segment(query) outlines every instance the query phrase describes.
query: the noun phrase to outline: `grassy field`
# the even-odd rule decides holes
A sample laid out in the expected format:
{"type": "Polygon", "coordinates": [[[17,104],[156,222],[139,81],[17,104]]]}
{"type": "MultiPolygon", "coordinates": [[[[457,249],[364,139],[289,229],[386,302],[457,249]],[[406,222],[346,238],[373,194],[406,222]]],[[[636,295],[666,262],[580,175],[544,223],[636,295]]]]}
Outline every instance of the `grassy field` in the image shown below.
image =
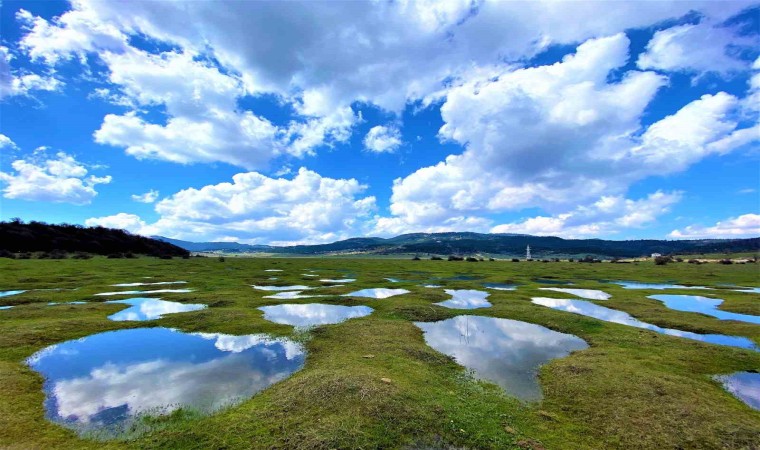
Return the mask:
{"type": "Polygon", "coordinates": [[[697,332],[745,336],[760,344],[760,326],[670,310],[646,296],[657,292],[622,289],[603,280],[632,280],[718,287],[719,291],[666,291],[720,296],[725,310],[760,316],[760,295],[736,292],[723,285],[759,286],[758,265],[678,264],[657,267],[652,263],[612,264],[415,261],[382,259],[267,259],[217,258],[119,260],[98,258],[90,260],[0,260],[0,289],[78,288],[74,290],[33,291],[0,299],[0,305],[16,305],[0,313],[0,449],[209,448],[352,448],[703,449],[760,449],[760,414],[725,392],[713,375],[760,369],[760,353],[701,343],[549,309],[530,303],[531,296],[573,298],[556,292],[539,291],[535,278],[555,278],[574,282],[580,288],[603,289],[613,298],[595,303],[628,312],[639,319],[661,326],[697,332]],[[130,440],[102,442],[87,440],[44,419],[42,378],[24,364],[24,359],[46,346],[108,330],[152,326],[233,334],[266,333],[289,336],[294,328],[266,322],[257,306],[284,303],[318,303],[371,306],[376,311],[367,317],[316,328],[299,336],[309,352],[304,368],[239,405],[204,418],[180,412],[154,421],[155,430],[130,440]],[[464,314],[500,317],[530,322],[584,338],[591,347],[543,366],[539,374],[544,397],[539,403],[521,403],[490,383],[475,380],[449,358],[429,348],[413,321],[433,321],[464,314]],[[210,305],[206,310],[171,315],[151,322],[112,322],[105,317],[124,308],[92,294],[112,290],[110,284],[142,281],[148,275],[155,281],[186,280],[193,293],[163,294],[161,299],[210,305]],[[449,288],[480,288],[483,282],[520,283],[517,291],[491,291],[492,308],[464,311],[446,309],[431,304],[448,298],[442,290],[419,287],[433,277],[447,278],[456,275],[480,277],[472,281],[435,281],[449,288]],[[322,288],[319,292],[336,295],[317,299],[281,301],[261,298],[268,294],[251,289],[250,284],[272,284],[267,278],[277,276],[276,284],[320,285],[315,279],[301,276],[309,268],[328,278],[354,277],[359,280],[344,286],[322,288]],[[381,300],[348,298],[337,296],[364,287],[407,288],[412,293],[381,300]],[[46,303],[86,300],[89,304],[48,307],[46,303]],[[385,276],[417,281],[388,283],[385,276]],[[263,269],[283,269],[276,275],[263,269]]]}

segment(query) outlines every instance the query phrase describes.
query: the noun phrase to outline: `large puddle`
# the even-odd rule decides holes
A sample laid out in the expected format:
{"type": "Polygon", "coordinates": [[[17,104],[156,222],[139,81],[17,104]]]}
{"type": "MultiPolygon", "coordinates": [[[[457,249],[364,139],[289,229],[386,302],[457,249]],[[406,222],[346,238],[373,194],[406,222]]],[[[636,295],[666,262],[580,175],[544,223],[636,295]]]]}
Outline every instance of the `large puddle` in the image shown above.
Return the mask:
{"type": "Polygon", "coordinates": [[[648,283],[642,282],[620,281],[611,281],[611,283],[619,285],[626,289],[638,290],[647,289],[654,290],[677,289],[698,289],[700,290],[711,289],[703,286],[690,286],[665,283],[648,283]]]}
{"type": "Polygon", "coordinates": [[[259,290],[268,291],[300,291],[312,289],[312,287],[302,285],[282,286],[272,286],[256,285],[252,285],[252,288],[259,290]]]}
{"type": "Polygon", "coordinates": [[[484,291],[472,290],[454,290],[448,289],[444,291],[453,298],[442,302],[439,302],[434,304],[453,309],[473,309],[490,307],[493,305],[486,299],[490,294],[484,291]]]}
{"type": "Polygon", "coordinates": [[[0,291],[0,297],[4,297],[9,296],[20,294],[28,291],[24,290],[10,290],[8,291],[0,291]]]}
{"type": "Polygon", "coordinates": [[[732,320],[760,324],[760,316],[735,313],[719,310],[718,306],[723,303],[723,299],[707,298],[709,297],[686,295],[653,295],[648,297],[663,302],[666,307],[674,310],[688,312],[695,312],[707,315],[723,320],[732,320]]]}
{"type": "Polygon", "coordinates": [[[166,281],[164,282],[138,282],[130,283],[112,284],[111,287],[130,287],[143,286],[160,285],[183,284],[187,284],[187,281],[166,281]]]}
{"type": "Polygon", "coordinates": [[[93,295],[100,296],[104,296],[127,295],[142,295],[146,294],[169,293],[188,293],[194,291],[191,289],[160,289],[156,290],[139,291],[139,290],[128,291],[108,292],[95,294],[93,295]]]}
{"type": "Polygon", "coordinates": [[[102,333],[48,347],[29,358],[26,363],[44,376],[45,408],[48,419],[82,433],[99,432],[107,436],[129,430],[139,416],[165,414],[181,407],[207,413],[241,402],[274,383],[287,377],[302,367],[305,359],[305,351],[301,345],[291,340],[260,335],[235,336],[205,333],[190,334],[166,328],[139,328],[102,333]]]}
{"type": "Polygon", "coordinates": [[[411,292],[405,289],[373,288],[368,289],[364,289],[345,294],[342,296],[368,297],[367,298],[383,299],[388,298],[394,296],[405,294],[411,292]]]}
{"type": "Polygon", "coordinates": [[[579,297],[587,299],[596,300],[608,300],[612,296],[607,293],[600,290],[586,289],[557,288],[539,288],[542,290],[557,291],[555,292],[567,293],[579,297]]]}
{"type": "Polygon", "coordinates": [[[259,307],[264,313],[264,318],[272,322],[300,327],[307,327],[328,324],[335,324],[349,319],[367,316],[374,311],[372,308],[365,306],[349,306],[331,305],[314,303],[312,304],[288,304],[259,307]]]}
{"type": "Polygon", "coordinates": [[[541,391],[537,377],[537,368],[553,359],[567,356],[570,352],[584,349],[588,347],[585,341],[575,336],[554,331],[538,325],[507,319],[472,316],[458,316],[453,318],[437,322],[414,322],[417,326],[423,330],[426,343],[437,351],[451,356],[460,364],[472,370],[477,377],[494,382],[506,390],[509,394],[526,401],[541,399],[541,391]]]}
{"type": "Polygon", "coordinates": [[[760,410],[760,373],[756,372],[738,372],[730,375],[717,376],[716,379],[721,382],[724,388],[729,392],[749,406],[754,409],[760,410]]]}
{"type": "Polygon", "coordinates": [[[150,298],[133,298],[129,299],[109,301],[104,303],[113,303],[130,305],[130,307],[112,315],[107,318],[114,321],[146,321],[160,318],[164,315],[205,309],[208,306],[204,304],[186,304],[150,298]]]}
{"type": "Polygon", "coordinates": [[[684,331],[664,328],[638,320],[625,312],[603,307],[587,301],[549,298],[533,298],[532,302],[538,305],[595,318],[605,321],[646,329],[660,333],[719,345],[729,346],[760,351],[753,341],[747,338],[717,334],[700,334],[684,331]]]}

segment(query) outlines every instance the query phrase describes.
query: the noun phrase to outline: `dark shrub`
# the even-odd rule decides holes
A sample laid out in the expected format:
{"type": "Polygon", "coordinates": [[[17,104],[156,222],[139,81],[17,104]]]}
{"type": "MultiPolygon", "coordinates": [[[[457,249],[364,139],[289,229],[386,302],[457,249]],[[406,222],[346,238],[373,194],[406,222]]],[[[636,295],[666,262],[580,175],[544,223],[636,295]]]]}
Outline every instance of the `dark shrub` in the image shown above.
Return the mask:
{"type": "Polygon", "coordinates": [[[478,259],[474,257],[467,257],[466,260],[468,262],[478,262],[478,259]]]}
{"type": "Polygon", "coordinates": [[[4,250],[0,250],[0,258],[4,258],[15,259],[15,255],[9,251],[2,249],[4,250]]]}
{"type": "Polygon", "coordinates": [[[417,261],[421,260],[421,258],[420,257],[415,255],[412,259],[412,260],[417,261]]]}
{"type": "Polygon", "coordinates": [[[184,254],[183,256],[182,254],[182,259],[190,259],[190,255],[188,254],[184,254]]]}
{"type": "Polygon", "coordinates": [[[219,262],[225,262],[225,257],[223,256],[219,256],[218,259],[219,262]]]}
{"type": "Polygon", "coordinates": [[[515,262],[519,262],[521,261],[517,258],[513,258],[512,257],[511,262],[517,263],[515,262]]]}
{"type": "Polygon", "coordinates": [[[570,258],[569,257],[568,262],[574,262],[574,258],[570,258]]]}
{"type": "Polygon", "coordinates": [[[93,256],[88,253],[84,252],[76,252],[72,255],[72,259],[82,259],[80,260],[87,259],[91,259],[92,257],[93,256]]]}
{"type": "Polygon", "coordinates": [[[31,259],[32,256],[31,253],[25,252],[23,253],[19,253],[16,258],[19,259],[31,259]]]}
{"type": "Polygon", "coordinates": [[[163,254],[158,257],[161,259],[169,260],[174,258],[173,257],[173,256],[168,254],[163,254]]]}
{"type": "Polygon", "coordinates": [[[448,261],[463,261],[464,259],[464,258],[460,256],[451,255],[448,257],[448,261]]]}
{"type": "Polygon", "coordinates": [[[665,265],[671,262],[671,258],[666,256],[656,256],[654,260],[655,265],[665,265]]]}
{"type": "Polygon", "coordinates": [[[690,264],[700,264],[700,261],[696,259],[689,259],[688,262],[690,264]]]}
{"type": "Polygon", "coordinates": [[[433,256],[429,259],[434,260],[441,260],[444,259],[438,256],[433,256]]]}
{"type": "Polygon", "coordinates": [[[68,255],[65,251],[60,250],[56,249],[48,253],[48,257],[51,259],[66,259],[68,255]]]}
{"type": "Polygon", "coordinates": [[[124,252],[124,257],[130,259],[134,259],[137,257],[131,252],[126,252],[125,254],[124,252]]]}
{"type": "Polygon", "coordinates": [[[495,259],[491,257],[490,259],[489,257],[489,261],[495,261],[495,259]]]}
{"type": "Polygon", "coordinates": [[[112,253],[106,256],[109,259],[120,259],[124,258],[124,255],[121,253],[112,253]]]}
{"type": "Polygon", "coordinates": [[[680,262],[679,263],[684,261],[684,259],[680,257],[679,257],[675,259],[676,262],[680,262]]]}
{"type": "Polygon", "coordinates": [[[730,259],[722,259],[718,262],[721,264],[728,265],[733,264],[733,261],[730,259]]]}

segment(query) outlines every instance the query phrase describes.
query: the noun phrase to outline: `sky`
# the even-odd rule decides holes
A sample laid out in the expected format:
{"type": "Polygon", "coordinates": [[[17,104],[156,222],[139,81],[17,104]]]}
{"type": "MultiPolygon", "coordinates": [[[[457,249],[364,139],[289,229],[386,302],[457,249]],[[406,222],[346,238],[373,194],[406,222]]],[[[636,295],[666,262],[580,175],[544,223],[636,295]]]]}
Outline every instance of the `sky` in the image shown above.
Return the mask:
{"type": "Polygon", "coordinates": [[[760,2],[412,1],[167,1],[4,1],[0,12],[0,218],[119,227],[134,233],[197,241],[235,241],[254,244],[324,243],[355,236],[391,236],[412,232],[466,231],[560,236],[567,238],[637,239],[739,238],[760,236],[760,2]]]}

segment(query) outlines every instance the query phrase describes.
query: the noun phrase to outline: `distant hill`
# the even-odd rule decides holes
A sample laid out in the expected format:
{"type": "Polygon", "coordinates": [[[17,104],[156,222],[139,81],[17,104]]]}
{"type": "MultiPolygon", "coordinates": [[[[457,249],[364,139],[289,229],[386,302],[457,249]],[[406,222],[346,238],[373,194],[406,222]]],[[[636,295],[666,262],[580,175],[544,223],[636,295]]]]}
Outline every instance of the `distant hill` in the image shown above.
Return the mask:
{"type": "Polygon", "coordinates": [[[760,238],[742,239],[666,240],[634,240],[618,241],[595,239],[565,239],[557,237],[508,234],[487,234],[467,232],[449,232],[445,233],[412,233],[389,238],[370,237],[352,238],[327,244],[280,247],[221,242],[196,243],[155,237],[192,251],[261,252],[312,255],[359,253],[366,254],[388,254],[411,253],[444,255],[459,254],[523,255],[529,244],[535,257],[550,257],[554,255],[582,255],[589,254],[606,257],[636,257],[654,253],[671,254],[688,254],[760,251],[760,238]]]}
{"type": "Polygon", "coordinates": [[[104,255],[123,253],[141,254],[155,256],[180,256],[187,255],[188,251],[181,247],[154,239],[129,233],[123,230],[100,227],[88,227],[66,224],[56,225],[33,221],[28,223],[24,223],[20,221],[0,222],[0,250],[15,252],[51,252],[57,250],[67,252],[83,252],[104,255]]]}

